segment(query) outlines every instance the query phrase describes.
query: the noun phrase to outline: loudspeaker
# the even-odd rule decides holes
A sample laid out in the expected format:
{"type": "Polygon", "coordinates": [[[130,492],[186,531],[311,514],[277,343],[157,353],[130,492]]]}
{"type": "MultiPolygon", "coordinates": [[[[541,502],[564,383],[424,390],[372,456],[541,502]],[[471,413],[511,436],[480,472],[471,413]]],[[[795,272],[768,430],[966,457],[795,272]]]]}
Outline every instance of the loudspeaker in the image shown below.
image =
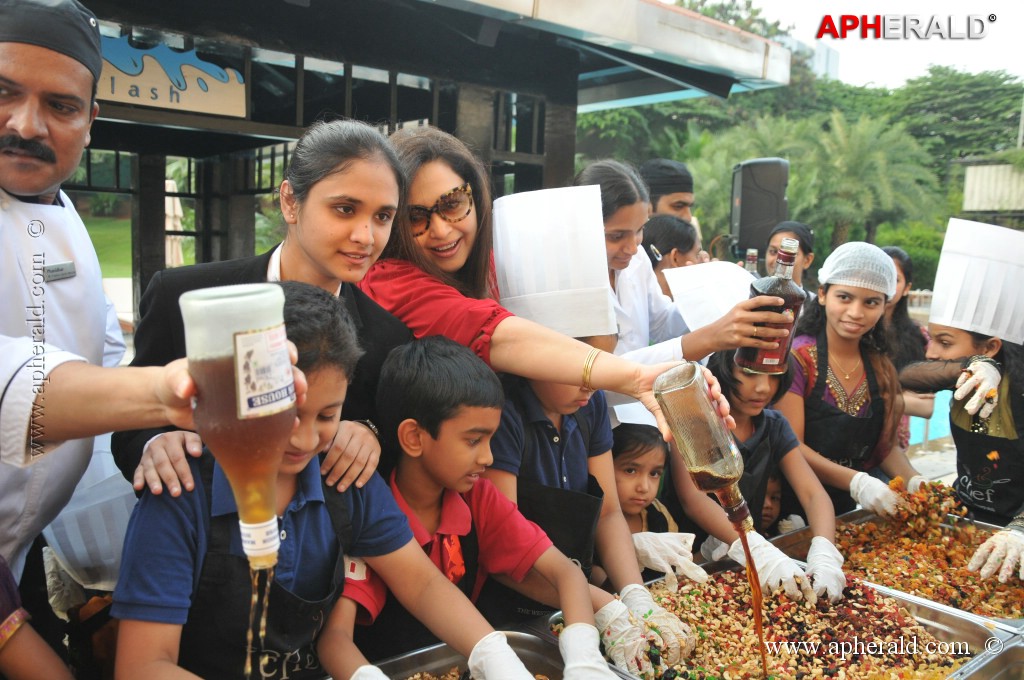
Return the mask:
{"type": "Polygon", "coordinates": [[[789,162],[781,158],[762,158],[745,161],[736,165],[733,170],[732,200],[730,214],[730,226],[735,257],[742,257],[748,248],[756,248],[763,256],[770,230],[779,223],[788,219],[788,206],[786,196],[789,162]]]}

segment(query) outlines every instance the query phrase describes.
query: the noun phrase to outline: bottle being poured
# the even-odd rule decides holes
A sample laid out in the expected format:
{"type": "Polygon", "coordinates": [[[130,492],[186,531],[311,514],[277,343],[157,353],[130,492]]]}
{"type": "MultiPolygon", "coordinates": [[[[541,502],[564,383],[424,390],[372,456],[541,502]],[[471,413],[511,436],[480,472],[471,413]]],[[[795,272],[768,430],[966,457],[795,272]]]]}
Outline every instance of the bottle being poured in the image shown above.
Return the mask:
{"type": "Polygon", "coordinates": [[[654,393],[672,432],[675,443],[673,449],[680,454],[696,487],[704,493],[713,493],[725,510],[728,518],[738,533],[746,556],[746,572],[752,595],[755,627],[760,641],[760,654],[764,676],[768,677],[764,638],[761,587],[746,535],[754,530],[753,520],[738,485],[743,473],[743,460],[725,423],[718,413],[709,393],[709,387],[699,364],[688,362],[669,370],[658,377],[654,384],[654,393]]]}

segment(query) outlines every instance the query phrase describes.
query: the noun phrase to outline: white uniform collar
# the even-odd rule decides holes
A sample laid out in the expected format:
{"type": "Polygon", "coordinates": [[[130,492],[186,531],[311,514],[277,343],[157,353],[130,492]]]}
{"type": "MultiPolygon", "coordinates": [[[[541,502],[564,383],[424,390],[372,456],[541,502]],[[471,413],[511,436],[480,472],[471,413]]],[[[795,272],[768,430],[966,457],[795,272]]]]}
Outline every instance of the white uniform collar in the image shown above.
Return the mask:
{"type": "MultiPolygon", "coordinates": [[[[281,252],[283,248],[283,243],[275,248],[268,263],[267,274],[267,282],[281,282],[281,252]]],[[[336,297],[340,296],[341,288],[342,284],[339,284],[338,289],[333,293],[336,297]]]]}

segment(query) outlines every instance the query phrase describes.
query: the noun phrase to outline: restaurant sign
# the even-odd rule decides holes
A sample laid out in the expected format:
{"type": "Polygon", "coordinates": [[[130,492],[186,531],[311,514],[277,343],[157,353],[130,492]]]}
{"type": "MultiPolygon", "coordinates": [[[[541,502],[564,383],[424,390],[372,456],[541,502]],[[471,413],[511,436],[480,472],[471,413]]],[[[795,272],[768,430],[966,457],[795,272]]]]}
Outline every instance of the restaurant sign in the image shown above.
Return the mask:
{"type": "Polygon", "coordinates": [[[113,38],[104,36],[102,46],[104,62],[97,93],[98,100],[181,111],[194,112],[236,117],[246,117],[246,89],[242,74],[231,68],[226,69],[199,58],[195,51],[178,51],[164,45],[143,49],[130,46],[127,36],[113,38]]]}

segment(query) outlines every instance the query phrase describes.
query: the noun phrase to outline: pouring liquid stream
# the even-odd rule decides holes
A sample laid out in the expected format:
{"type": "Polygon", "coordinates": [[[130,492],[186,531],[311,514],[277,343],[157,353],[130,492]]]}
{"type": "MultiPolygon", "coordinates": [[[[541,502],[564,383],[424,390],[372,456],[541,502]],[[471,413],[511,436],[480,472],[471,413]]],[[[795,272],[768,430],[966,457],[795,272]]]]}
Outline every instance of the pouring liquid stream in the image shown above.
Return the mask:
{"type": "Polygon", "coordinates": [[[269,603],[270,585],[273,579],[274,567],[267,569],[250,569],[252,592],[250,604],[249,623],[247,631],[246,647],[247,651],[244,669],[244,677],[248,680],[252,675],[252,655],[256,650],[253,643],[257,630],[261,660],[265,657],[265,641],[269,603]],[[266,578],[261,587],[260,580],[260,573],[266,573],[266,578]],[[255,620],[257,609],[260,609],[259,621],[255,620]],[[262,593],[262,607],[259,606],[262,593]]]}

